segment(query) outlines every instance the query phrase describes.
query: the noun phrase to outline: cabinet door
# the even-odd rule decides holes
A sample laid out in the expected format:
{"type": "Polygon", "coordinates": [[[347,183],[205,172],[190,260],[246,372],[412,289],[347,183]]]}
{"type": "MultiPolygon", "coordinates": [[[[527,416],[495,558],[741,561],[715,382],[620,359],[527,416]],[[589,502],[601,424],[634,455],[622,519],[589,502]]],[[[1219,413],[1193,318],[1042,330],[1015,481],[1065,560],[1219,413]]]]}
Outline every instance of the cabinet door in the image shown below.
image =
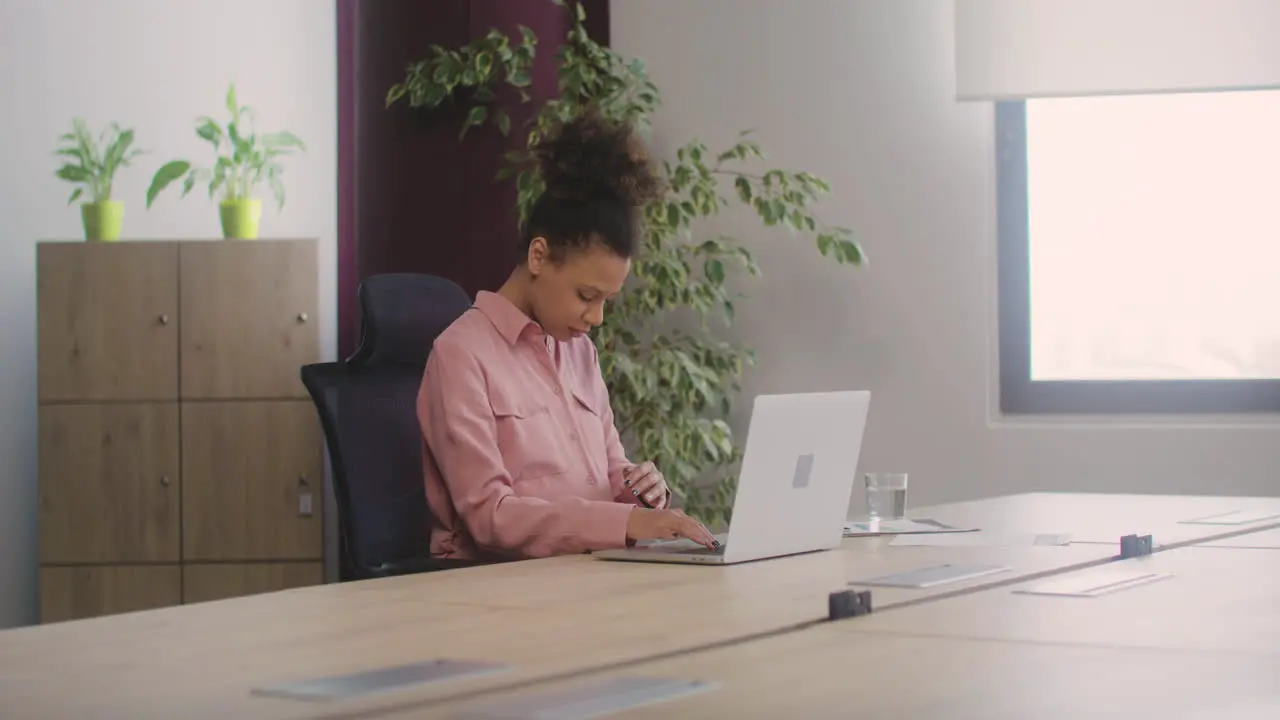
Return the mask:
{"type": "Polygon", "coordinates": [[[43,563],[117,563],[178,561],[180,544],[179,415],[176,403],[147,404],[117,403],[102,405],[49,405],[38,408],[38,460],[40,556],[43,563]]]}
{"type": "Polygon", "coordinates": [[[315,242],[309,241],[224,241],[183,244],[181,251],[181,380],[184,399],[272,399],[308,397],[298,375],[300,366],[319,360],[316,316],[318,279],[315,242]]]}
{"type": "Polygon", "coordinates": [[[322,443],[318,419],[310,401],[232,401],[228,402],[189,402],[182,405],[183,519],[184,560],[317,560],[322,558],[322,443]]]}
{"type": "Polygon", "coordinates": [[[40,243],[37,252],[37,295],[38,395],[41,401],[153,400],[177,399],[178,387],[178,250],[174,243],[40,243]]]}
{"type": "Polygon", "coordinates": [[[177,605],[181,603],[181,574],[178,565],[155,565],[151,566],[110,566],[44,567],[40,568],[40,622],[45,623],[56,622],[153,609],[177,605]]]}
{"type": "Polygon", "coordinates": [[[183,567],[183,594],[185,603],[195,603],[278,591],[323,584],[323,565],[318,562],[297,563],[200,564],[188,564],[183,567]]]}

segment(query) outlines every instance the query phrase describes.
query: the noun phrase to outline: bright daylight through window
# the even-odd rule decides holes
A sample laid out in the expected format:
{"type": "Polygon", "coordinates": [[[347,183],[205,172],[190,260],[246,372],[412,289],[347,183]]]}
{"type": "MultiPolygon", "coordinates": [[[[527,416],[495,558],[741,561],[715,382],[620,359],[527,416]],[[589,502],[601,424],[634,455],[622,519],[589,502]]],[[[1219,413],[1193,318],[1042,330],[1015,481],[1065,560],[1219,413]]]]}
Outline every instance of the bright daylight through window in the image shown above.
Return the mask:
{"type": "Polygon", "coordinates": [[[1025,102],[1026,223],[1031,381],[1280,379],[1280,91],[1260,91],[1029,100],[1025,102]]]}

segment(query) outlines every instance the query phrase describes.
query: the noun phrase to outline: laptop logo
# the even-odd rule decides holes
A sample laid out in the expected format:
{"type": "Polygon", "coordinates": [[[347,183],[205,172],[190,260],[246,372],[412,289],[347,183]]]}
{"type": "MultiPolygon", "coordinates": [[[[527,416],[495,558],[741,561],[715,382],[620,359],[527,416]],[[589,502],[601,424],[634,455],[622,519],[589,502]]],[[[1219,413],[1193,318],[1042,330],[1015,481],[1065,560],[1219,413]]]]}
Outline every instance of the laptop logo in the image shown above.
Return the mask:
{"type": "Polygon", "coordinates": [[[806,454],[798,456],[793,476],[792,485],[793,489],[800,489],[808,487],[810,479],[814,458],[814,454],[806,454]]]}

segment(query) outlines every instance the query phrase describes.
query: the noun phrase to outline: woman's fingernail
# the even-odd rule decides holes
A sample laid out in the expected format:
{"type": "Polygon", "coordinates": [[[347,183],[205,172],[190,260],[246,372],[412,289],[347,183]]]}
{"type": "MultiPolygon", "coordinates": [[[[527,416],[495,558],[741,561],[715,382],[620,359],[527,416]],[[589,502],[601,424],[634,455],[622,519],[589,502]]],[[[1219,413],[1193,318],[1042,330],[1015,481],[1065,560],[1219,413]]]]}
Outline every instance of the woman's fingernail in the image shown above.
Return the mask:
{"type": "Polygon", "coordinates": [[[633,490],[633,495],[637,497],[639,497],[639,495],[638,490],[633,490]]]}
{"type": "Polygon", "coordinates": [[[626,479],[625,481],[624,479],[624,485],[628,486],[628,488],[631,484],[631,480],[630,479],[626,479]]]}

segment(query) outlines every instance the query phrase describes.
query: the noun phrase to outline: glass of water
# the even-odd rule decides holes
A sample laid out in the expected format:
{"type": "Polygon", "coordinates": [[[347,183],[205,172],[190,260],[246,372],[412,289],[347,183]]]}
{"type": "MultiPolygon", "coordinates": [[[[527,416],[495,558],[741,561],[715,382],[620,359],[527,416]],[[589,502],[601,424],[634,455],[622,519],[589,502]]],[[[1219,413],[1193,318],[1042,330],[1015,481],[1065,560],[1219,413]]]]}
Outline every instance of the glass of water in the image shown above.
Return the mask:
{"type": "Polygon", "coordinates": [[[903,519],[905,515],[908,475],[904,473],[866,473],[865,480],[869,521],[874,521],[903,519]]]}

